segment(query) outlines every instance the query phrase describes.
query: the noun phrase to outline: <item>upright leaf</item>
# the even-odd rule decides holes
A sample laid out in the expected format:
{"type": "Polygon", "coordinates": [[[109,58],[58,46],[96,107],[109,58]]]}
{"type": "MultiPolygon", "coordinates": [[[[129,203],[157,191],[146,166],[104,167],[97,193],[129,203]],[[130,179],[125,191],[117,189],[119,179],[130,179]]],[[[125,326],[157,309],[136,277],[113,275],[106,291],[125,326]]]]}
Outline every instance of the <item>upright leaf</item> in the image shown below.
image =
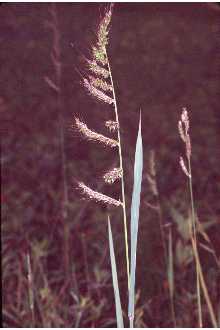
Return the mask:
{"type": "Polygon", "coordinates": [[[119,288],[118,284],[117,271],[115,257],[113,242],[112,233],[111,228],[110,219],[108,216],[108,225],[109,241],[110,255],[112,272],[112,276],[114,292],[115,302],[116,313],[117,325],[118,328],[124,328],[122,312],[120,297],[119,288]]]}
{"type": "Polygon", "coordinates": [[[128,314],[130,321],[130,327],[133,327],[134,317],[135,293],[135,284],[136,262],[137,240],[138,231],[139,217],[140,202],[141,188],[142,177],[143,163],[143,151],[141,131],[141,115],[140,113],[139,128],[136,144],[135,160],[134,167],[134,179],[132,196],[131,213],[131,243],[130,274],[130,278],[129,301],[128,314]]]}

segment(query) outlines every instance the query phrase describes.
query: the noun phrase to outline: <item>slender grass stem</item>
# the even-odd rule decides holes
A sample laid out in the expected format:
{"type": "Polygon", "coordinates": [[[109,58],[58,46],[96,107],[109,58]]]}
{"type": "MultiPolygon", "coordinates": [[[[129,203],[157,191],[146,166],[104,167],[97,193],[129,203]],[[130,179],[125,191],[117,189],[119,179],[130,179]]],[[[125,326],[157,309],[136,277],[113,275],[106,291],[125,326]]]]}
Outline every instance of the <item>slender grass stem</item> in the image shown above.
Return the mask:
{"type": "Polygon", "coordinates": [[[70,276],[70,271],[69,267],[70,263],[70,249],[69,245],[70,235],[69,225],[67,220],[68,216],[68,210],[69,200],[67,180],[67,167],[66,162],[65,143],[64,120],[62,110],[61,80],[62,76],[61,50],[61,37],[59,24],[58,17],[58,11],[56,3],[52,3],[50,7],[50,11],[52,18],[51,22],[52,26],[53,38],[53,46],[51,54],[51,57],[55,73],[56,98],[58,114],[59,122],[60,128],[59,126],[61,161],[61,165],[62,185],[63,193],[61,209],[63,221],[64,253],[64,262],[65,272],[67,276],[70,276]]]}
{"type": "Polygon", "coordinates": [[[172,230],[170,226],[169,228],[169,232],[168,251],[168,259],[167,263],[168,269],[168,278],[169,286],[170,302],[171,314],[173,322],[174,328],[178,327],[177,326],[175,311],[174,298],[174,270],[173,253],[173,249],[172,230]]]}
{"type": "Polygon", "coordinates": [[[191,163],[189,158],[188,161],[189,175],[190,173],[189,181],[190,195],[191,203],[192,217],[192,221],[193,233],[191,239],[196,264],[197,290],[198,307],[199,321],[199,327],[203,327],[202,317],[201,302],[200,284],[203,291],[204,296],[207,304],[210,316],[212,323],[215,328],[218,328],[218,326],[214,311],[209,295],[207,287],[205,282],[201,265],[199,256],[198,251],[196,232],[196,227],[195,212],[194,201],[192,185],[192,178],[191,163]]]}
{"type": "MultiPolygon", "coordinates": [[[[160,231],[161,240],[163,249],[164,257],[164,264],[167,270],[168,268],[169,270],[169,266],[172,267],[172,273],[173,271],[173,265],[172,246],[172,242],[170,247],[170,242],[172,238],[172,232],[170,227],[169,230],[169,237],[168,254],[167,252],[166,241],[166,237],[164,229],[163,221],[163,217],[160,199],[157,180],[157,174],[155,160],[155,151],[151,149],[150,156],[150,178],[149,183],[153,182],[153,186],[152,191],[156,199],[156,210],[158,215],[160,231]]],[[[173,295],[174,293],[173,291],[171,295],[172,288],[171,290],[171,284],[169,280],[169,273],[168,276],[169,289],[170,305],[170,309],[174,327],[176,328],[176,319],[175,312],[174,299],[173,295]]]]}
{"type": "Polygon", "coordinates": [[[215,316],[214,310],[210,299],[207,287],[205,281],[201,265],[197,249],[196,248],[195,242],[192,236],[191,240],[194,253],[196,256],[198,263],[198,272],[201,285],[203,292],[208,308],[211,320],[212,323],[214,328],[218,328],[218,325],[217,320],[215,316]]]}
{"type": "Polygon", "coordinates": [[[218,328],[218,326],[214,311],[209,295],[207,287],[205,282],[201,265],[198,251],[198,247],[196,233],[196,225],[195,212],[194,201],[192,185],[192,175],[190,158],[188,158],[188,165],[190,177],[189,178],[190,197],[191,201],[192,219],[193,234],[191,238],[192,245],[194,253],[196,263],[196,267],[197,289],[198,310],[199,320],[199,327],[203,327],[202,317],[201,300],[201,294],[200,289],[201,287],[206,301],[212,323],[215,328],[218,328]]]}
{"type": "Polygon", "coordinates": [[[194,239],[195,245],[195,249],[196,253],[194,253],[196,266],[196,277],[197,295],[198,313],[198,317],[199,327],[202,328],[203,326],[202,315],[201,296],[200,284],[199,275],[199,261],[198,257],[197,236],[196,224],[195,213],[194,200],[193,196],[192,181],[192,177],[191,164],[190,157],[188,157],[189,180],[190,199],[191,203],[191,207],[192,219],[191,217],[192,225],[192,234],[194,239]]]}
{"type": "Polygon", "coordinates": [[[111,82],[113,90],[112,90],[114,102],[114,106],[116,122],[118,123],[118,131],[119,155],[120,167],[122,170],[121,186],[122,198],[123,217],[124,223],[125,246],[126,256],[127,272],[128,288],[129,290],[130,284],[130,279],[129,281],[130,276],[129,265],[129,260],[128,241],[128,232],[127,227],[126,208],[125,195],[124,180],[123,161],[122,156],[121,139],[120,134],[120,130],[118,114],[117,104],[115,92],[113,79],[112,76],[111,69],[106,49],[105,50],[107,61],[108,68],[111,82]]]}

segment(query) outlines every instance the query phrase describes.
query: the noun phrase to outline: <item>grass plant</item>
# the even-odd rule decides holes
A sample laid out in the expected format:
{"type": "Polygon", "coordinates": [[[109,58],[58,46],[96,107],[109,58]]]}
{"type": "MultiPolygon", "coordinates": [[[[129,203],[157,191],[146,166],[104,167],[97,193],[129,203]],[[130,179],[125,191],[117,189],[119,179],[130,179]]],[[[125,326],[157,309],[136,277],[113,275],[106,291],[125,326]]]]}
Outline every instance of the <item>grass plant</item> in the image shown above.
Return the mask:
{"type": "Polygon", "coordinates": [[[212,305],[208,292],[208,290],[205,282],[200,260],[198,249],[198,244],[197,231],[198,231],[195,212],[194,200],[192,184],[192,180],[191,157],[192,153],[191,142],[189,131],[190,124],[187,109],[183,108],[181,119],[178,123],[179,133],[181,138],[185,145],[185,152],[188,165],[188,169],[185,163],[183,157],[180,157],[180,165],[184,173],[188,178],[190,195],[191,209],[191,215],[189,224],[189,228],[196,267],[196,281],[197,295],[198,317],[198,325],[201,329],[203,326],[202,312],[201,295],[201,287],[203,292],[208,308],[213,327],[217,328],[217,322],[212,305]]]}

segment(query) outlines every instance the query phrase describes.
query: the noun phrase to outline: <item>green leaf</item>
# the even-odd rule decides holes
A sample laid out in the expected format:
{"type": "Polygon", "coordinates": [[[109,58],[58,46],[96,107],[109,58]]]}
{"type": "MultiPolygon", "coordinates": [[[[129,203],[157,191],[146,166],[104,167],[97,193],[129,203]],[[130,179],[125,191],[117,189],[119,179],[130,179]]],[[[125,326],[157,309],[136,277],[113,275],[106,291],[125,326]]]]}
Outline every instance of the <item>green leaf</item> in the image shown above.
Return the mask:
{"type": "Polygon", "coordinates": [[[131,242],[130,275],[130,279],[129,300],[128,315],[130,319],[130,327],[133,327],[134,316],[135,294],[135,284],[136,262],[137,240],[138,231],[139,217],[140,202],[141,188],[142,177],[143,165],[143,151],[141,131],[141,115],[140,113],[139,128],[136,144],[135,160],[134,167],[134,180],[132,196],[131,211],[131,242]]]}
{"type": "Polygon", "coordinates": [[[116,311],[117,327],[120,328],[124,328],[122,312],[120,297],[118,282],[117,271],[115,257],[113,242],[112,233],[111,228],[110,219],[108,216],[108,225],[109,241],[110,255],[112,272],[112,276],[114,292],[115,302],[116,311]]]}

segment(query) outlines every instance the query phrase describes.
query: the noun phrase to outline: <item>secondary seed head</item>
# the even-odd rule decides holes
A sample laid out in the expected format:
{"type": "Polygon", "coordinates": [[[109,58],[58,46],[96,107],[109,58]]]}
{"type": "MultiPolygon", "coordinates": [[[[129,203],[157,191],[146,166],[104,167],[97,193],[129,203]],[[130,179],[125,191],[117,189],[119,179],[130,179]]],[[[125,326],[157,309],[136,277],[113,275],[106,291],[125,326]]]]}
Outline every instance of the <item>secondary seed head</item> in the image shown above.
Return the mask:
{"type": "Polygon", "coordinates": [[[115,169],[111,170],[104,175],[103,177],[105,182],[109,184],[111,184],[118,180],[122,177],[122,169],[118,168],[113,168],[115,169]]]}
{"type": "Polygon", "coordinates": [[[118,141],[109,138],[92,130],[88,128],[86,124],[82,122],[77,118],[75,118],[75,123],[76,127],[88,140],[92,140],[103,143],[104,144],[113,148],[118,146],[118,141]]]}
{"type": "Polygon", "coordinates": [[[79,187],[82,191],[89,199],[94,200],[97,202],[99,202],[110,205],[115,206],[117,207],[122,205],[123,204],[119,201],[108,196],[93,190],[87,186],[82,182],[79,182],[79,187]]]}
{"type": "Polygon", "coordinates": [[[90,83],[87,79],[83,79],[83,81],[84,85],[91,95],[95,96],[97,99],[109,104],[114,104],[114,99],[113,99],[95,87],[94,87],[92,83],[90,83]]]}

